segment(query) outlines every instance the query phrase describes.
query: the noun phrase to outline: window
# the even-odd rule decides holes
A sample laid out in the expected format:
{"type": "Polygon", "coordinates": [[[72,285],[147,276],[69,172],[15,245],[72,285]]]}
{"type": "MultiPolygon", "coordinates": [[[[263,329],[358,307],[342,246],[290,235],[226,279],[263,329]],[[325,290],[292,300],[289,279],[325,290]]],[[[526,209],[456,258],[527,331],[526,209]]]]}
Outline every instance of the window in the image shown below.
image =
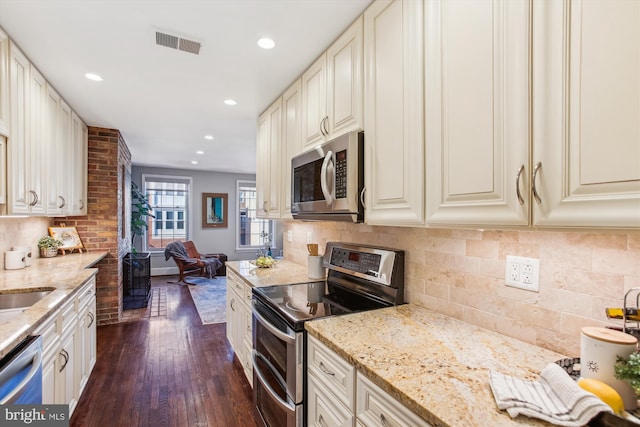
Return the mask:
{"type": "Polygon", "coordinates": [[[159,176],[155,175],[143,175],[144,190],[152,207],[153,218],[149,217],[145,243],[147,251],[161,251],[169,243],[175,241],[184,241],[189,240],[190,196],[191,178],[187,177],[159,176]]]}
{"type": "Polygon", "coordinates": [[[257,198],[255,181],[237,181],[237,193],[238,197],[236,230],[237,250],[254,249],[268,246],[274,249],[273,228],[273,221],[256,218],[257,212],[257,198]]]}

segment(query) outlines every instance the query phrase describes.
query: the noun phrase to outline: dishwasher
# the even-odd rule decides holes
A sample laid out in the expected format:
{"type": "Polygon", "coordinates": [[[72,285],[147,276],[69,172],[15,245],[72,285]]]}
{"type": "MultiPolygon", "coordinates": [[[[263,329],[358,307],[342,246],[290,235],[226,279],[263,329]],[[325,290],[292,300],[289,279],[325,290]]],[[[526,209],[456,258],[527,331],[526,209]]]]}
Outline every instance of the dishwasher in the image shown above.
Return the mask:
{"type": "Polygon", "coordinates": [[[23,341],[0,361],[0,404],[42,404],[42,338],[39,336],[29,336],[23,341]]]}

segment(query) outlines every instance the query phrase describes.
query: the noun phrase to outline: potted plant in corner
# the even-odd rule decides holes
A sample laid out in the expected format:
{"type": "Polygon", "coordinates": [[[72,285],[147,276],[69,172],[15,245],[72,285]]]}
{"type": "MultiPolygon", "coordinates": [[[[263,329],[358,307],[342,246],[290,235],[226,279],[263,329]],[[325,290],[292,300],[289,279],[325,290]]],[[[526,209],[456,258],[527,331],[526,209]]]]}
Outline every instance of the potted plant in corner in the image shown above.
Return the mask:
{"type": "Polygon", "coordinates": [[[150,293],[150,253],[138,253],[135,244],[136,236],[143,236],[148,227],[148,217],[155,218],[152,213],[152,208],[147,197],[133,181],[131,184],[131,203],[132,203],[130,228],[131,230],[131,252],[124,257],[123,262],[123,308],[127,309],[142,308],[147,306],[150,293]]]}
{"type": "Polygon", "coordinates": [[[40,249],[40,253],[41,257],[56,257],[59,247],[63,245],[63,242],[52,237],[47,235],[40,238],[37,244],[38,248],[40,249]]]}

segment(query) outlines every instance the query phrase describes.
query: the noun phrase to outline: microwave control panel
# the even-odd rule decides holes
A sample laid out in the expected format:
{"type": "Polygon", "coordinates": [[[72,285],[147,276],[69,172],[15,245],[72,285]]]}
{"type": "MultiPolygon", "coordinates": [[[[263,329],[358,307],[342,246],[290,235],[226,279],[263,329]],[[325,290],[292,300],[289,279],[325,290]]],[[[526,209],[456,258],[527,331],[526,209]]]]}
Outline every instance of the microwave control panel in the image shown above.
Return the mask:
{"type": "Polygon", "coordinates": [[[335,184],[335,199],[342,199],[346,198],[347,194],[347,150],[343,150],[336,153],[335,170],[336,181],[335,184]]]}

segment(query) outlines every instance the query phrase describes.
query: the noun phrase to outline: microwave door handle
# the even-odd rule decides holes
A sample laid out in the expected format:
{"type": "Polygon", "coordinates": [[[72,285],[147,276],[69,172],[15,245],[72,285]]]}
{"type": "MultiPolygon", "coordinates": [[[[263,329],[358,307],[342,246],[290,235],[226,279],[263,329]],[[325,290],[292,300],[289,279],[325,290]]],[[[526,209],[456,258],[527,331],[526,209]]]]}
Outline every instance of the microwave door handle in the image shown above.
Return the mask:
{"type": "Polygon", "coordinates": [[[327,205],[331,205],[333,200],[332,195],[327,182],[327,171],[330,160],[331,161],[333,154],[331,150],[326,155],[323,162],[321,169],[321,178],[320,176],[321,189],[326,201],[327,205]]]}

